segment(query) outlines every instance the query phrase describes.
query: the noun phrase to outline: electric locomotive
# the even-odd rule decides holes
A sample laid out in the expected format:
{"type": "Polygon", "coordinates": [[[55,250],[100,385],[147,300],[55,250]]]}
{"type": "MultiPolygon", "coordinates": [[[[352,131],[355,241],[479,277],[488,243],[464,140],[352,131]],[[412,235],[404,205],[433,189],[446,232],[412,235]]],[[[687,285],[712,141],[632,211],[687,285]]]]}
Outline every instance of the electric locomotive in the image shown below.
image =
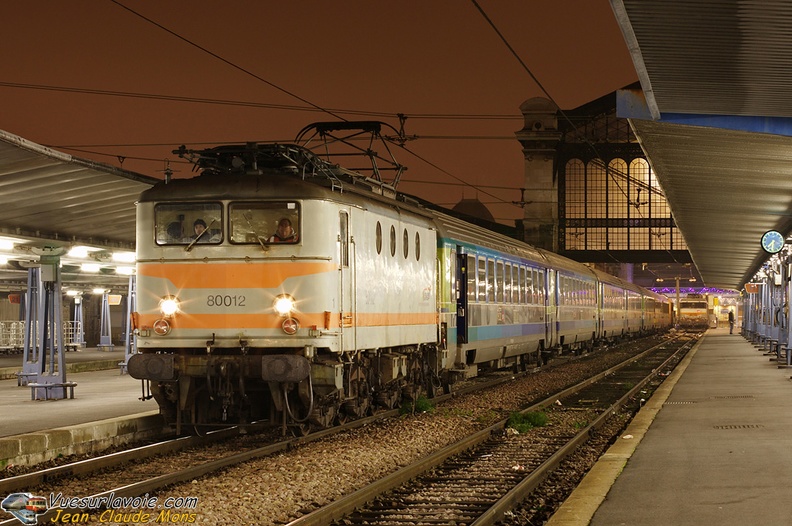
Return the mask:
{"type": "Polygon", "coordinates": [[[138,351],[128,362],[129,375],[146,381],[166,420],[180,428],[260,422],[304,432],[311,427],[326,427],[441,390],[484,369],[541,365],[546,353],[592,346],[598,340],[663,329],[670,325],[669,301],[655,294],[588,267],[461,220],[395,191],[394,186],[343,168],[297,144],[252,144],[179,152],[194,161],[201,171],[197,177],[164,181],[141,194],[137,207],[137,310],[132,315],[138,351]]]}
{"type": "Polygon", "coordinates": [[[680,327],[690,329],[707,329],[709,326],[709,311],[708,299],[705,295],[697,294],[688,294],[687,296],[680,299],[678,308],[679,312],[678,319],[678,323],[680,327]]]}
{"type": "Polygon", "coordinates": [[[435,231],[431,216],[417,206],[376,194],[384,188],[363,179],[349,179],[349,172],[322,161],[301,147],[278,145],[218,149],[201,154],[202,175],[191,179],[163,182],[142,193],[138,203],[137,256],[137,312],[133,314],[139,352],[128,361],[131,376],[150,381],[152,395],[170,423],[201,425],[261,421],[291,425],[328,427],[341,418],[365,416],[375,405],[392,409],[406,396],[418,397],[444,367],[445,354],[437,345],[435,231]],[[285,219],[296,235],[284,240],[274,234],[285,219]]]}

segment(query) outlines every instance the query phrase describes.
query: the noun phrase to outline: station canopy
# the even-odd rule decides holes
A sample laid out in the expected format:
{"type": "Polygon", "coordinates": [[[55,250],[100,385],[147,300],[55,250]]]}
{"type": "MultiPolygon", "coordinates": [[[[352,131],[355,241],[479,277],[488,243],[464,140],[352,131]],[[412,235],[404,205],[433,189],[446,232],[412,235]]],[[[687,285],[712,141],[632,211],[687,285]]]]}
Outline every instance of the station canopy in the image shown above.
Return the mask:
{"type": "Polygon", "coordinates": [[[0,209],[0,262],[0,290],[7,291],[25,290],[29,266],[37,264],[42,255],[61,257],[64,284],[78,286],[126,290],[128,275],[121,274],[125,267],[134,267],[134,262],[123,261],[135,250],[135,204],[141,192],[156,183],[157,179],[92,161],[71,156],[31,142],[13,134],[0,130],[0,191],[3,197],[0,209]]]}
{"type": "Polygon", "coordinates": [[[612,8],[623,33],[640,80],[640,92],[618,92],[617,116],[628,118],[661,185],[705,286],[740,290],[770,257],[760,249],[760,238],[767,230],[777,230],[787,237],[792,231],[792,37],[792,5],[786,0],[703,1],[699,0],[611,0],[612,8]]]}

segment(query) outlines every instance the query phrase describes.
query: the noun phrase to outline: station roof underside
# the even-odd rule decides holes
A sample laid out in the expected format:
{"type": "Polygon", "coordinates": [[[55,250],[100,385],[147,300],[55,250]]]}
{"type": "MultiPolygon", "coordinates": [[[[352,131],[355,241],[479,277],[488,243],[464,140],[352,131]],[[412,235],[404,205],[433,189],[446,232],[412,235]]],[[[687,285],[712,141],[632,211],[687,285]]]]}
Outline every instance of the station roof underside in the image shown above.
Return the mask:
{"type": "MultiPolygon", "coordinates": [[[[29,264],[37,263],[41,255],[60,255],[69,247],[82,244],[114,250],[134,251],[135,239],[135,203],[140,193],[155,183],[157,179],[71,156],[31,142],[0,129],[0,191],[3,195],[3,204],[0,208],[0,238],[6,236],[25,240],[13,248],[15,255],[29,256],[29,264]]],[[[4,290],[18,290],[26,285],[27,273],[26,262],[15,257],[13,263],[0,270],[0,286],[4,290]]],[[[81,275],[76,266],[67,266],[74,272],[64,273],[64,281],[98,285],[120,282],[126,285],[128,278],[105,273],[81,275]]]]}
{"type": "Polygon", "coordinates": [[[687,243],[692,258],[706,286],[737,289],[750,280],[769,257],[759,248],[761,235],[772,228],[788,236],[792,230],[792,40],[792,4],[783,0],[725,1],[673,0],[610,0],[627,43],[641,84],[641,93],[620,92],[617,116],[628,118],[665,193],[675,219],[687,243]]]}

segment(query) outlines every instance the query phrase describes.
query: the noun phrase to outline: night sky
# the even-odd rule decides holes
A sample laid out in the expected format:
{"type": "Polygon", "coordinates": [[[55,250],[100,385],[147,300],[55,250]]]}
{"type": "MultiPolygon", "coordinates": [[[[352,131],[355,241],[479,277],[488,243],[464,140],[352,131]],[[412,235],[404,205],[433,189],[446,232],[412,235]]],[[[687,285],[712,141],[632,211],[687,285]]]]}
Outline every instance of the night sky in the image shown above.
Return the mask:
{"type": "Polygon", "coordinates": [[[336,120],[317,106],[349,120],[380,120],[398,128],[398,112],[407,115],[405,133],[419,136],[406,147],[442,170],[394,147],[398,160],[409,167],[398,189],[449,207],[462,198],[479,197],[499,221],[509,224],[522,213],[511,201],[519,200],[519,187],[523,186],[523,159],[513,133],[523,126],[518,106],[527,99],[545,95],[532,74],[562,109],[571,109],[638,80],[608,0],[539,1],[535,0],[279,1],[153,1],[74,0],[65,2],[31,0],[4,4],[4,49],[0,80],[0,129],[58,150],[160,178],[168,158],[177,178],[189,176],[191,167],[170,152],[182,144],[195,148],[245,141],[292,141],[298,131],[311,122],[336,120]],[[518,55],[519,61],[498,35],[498,31],[518,55]]]}

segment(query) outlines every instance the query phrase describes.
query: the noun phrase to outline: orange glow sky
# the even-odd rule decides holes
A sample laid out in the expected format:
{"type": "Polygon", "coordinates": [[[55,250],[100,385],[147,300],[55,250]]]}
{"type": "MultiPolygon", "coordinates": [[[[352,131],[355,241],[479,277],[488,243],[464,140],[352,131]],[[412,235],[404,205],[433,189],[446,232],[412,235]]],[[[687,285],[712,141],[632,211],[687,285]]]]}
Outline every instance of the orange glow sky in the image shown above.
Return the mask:
{"type": "MultiPolygon", "coordinates": [[[[398,128],[397,112],[407,114],[406,134],[421,136],[407,147],[452,175],[445,174],[407,153],[395,150],[398,160],[409,167],[398,189],[449,207],[464,197],[479,197],[502,223],[512,224],[522,210],[510,203],[520,198],[518,187],[523,186],[523,159],[514,133],[522,127],[519,104],[532,97],[545,95],[470,0],[342,0],[244,1],[76,0],[56,2],[32,0],[4,6],[4,55],[0,78],[0,129],[71,154],[160,178],[167,158],[178,177],[188,176],[191,169],[170,152],[182,144],[197,148],[232,142],[290,140],[310,122],[334,119],[303,102],[329,109],[350,120],[381,120],[398,128]],[[298,106],[304,109],[278,109],[39,89],[46,87],[298,106]],[[421,115],[463,116],[494,115],[501,118],[426,118],[421,115]],[[148,21],[123,8],[119,3],[146,17],[148,21]],[[166,29],[205,49],[187,43],[166,29]]],[[[574,108],[638,80],[608,0],[477,0],[479,4],[525,64],[563,110],[574,108]]]]}

